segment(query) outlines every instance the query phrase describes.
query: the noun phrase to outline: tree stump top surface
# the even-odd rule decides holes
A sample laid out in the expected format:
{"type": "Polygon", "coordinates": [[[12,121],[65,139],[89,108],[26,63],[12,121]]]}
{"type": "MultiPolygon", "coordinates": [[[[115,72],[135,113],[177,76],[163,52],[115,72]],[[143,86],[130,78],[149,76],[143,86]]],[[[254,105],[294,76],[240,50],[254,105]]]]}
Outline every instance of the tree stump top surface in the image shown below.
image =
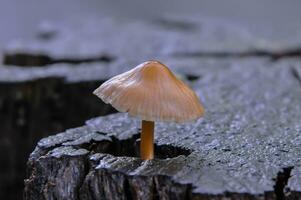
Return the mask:
{"type": "MultiPolygon", "coordinates": [[[[300,78],[301,66],[298,59],[283,59],[275,62],[268,59],[252,58],[226,58],[220,59],[204,58],[196,59],[187,58],[183,59],[169,58],[164,60],[177,68],[178,73],[186,74],[193,73],[197,78],[189,83],[203,102],[206,112],[204,118],[192,123],[181,124],[169,123],[156,123],[155,135],[156,151],[158,158],[150,161],[142,161],[137,156],[137,139],[139,138],[140,124],[139,120],[128,117],[127,114],[115,114],[88,120],[85,126],[67,130],[67,131],[41,140],[30,158],[30,170],[37,172],[50,173],[49,162],[64,163],[73,159],[83,159],[85,163],[93,163],[79,175],[73,174],[64,179],[75,181],[73,186],[79,188],[85,193],[87,185],[99,177],[94,173],[105,170],[111,173],[120,173],[124,175],[123,179],[135,180],[144,177],[168,176],[175,184],[191,186],[192,197],[199,195],[217,195],[226,196],[230,194],[255,197],[259,199],[270,194],[275,196],[283,181],[284,185],[294,192],[301,192],[300,172],[301,116],[301,83],[300,78]]],[[[32,174],[27,181],[25,192],[37,178],[32,174]]],[[[146,185],[139,185],[137,190],[145,191],[146,185]]],[[[79,163],[74,161],[72,169],[78,167],[79,163]]],[[[60,180],[59,173],[51,175],[60,180]]],[[[57,171],[61,169],[58,163],[57,171]]],[[[61,195],[65,192],[62,188],[61,195]]]]}

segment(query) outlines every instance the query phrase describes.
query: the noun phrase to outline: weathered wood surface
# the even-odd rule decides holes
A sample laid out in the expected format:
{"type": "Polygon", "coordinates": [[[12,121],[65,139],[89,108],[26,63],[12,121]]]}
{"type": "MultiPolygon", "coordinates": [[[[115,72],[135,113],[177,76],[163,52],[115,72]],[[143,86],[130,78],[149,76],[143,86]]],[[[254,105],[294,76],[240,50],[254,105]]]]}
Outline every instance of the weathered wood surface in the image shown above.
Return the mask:
{"type": "Polygon", "coordinates": [[[300,60],[286,59],[276,62],[265,59],[252,58],[238,59],[170,59],[165,61],[172,66],[195,66],[193,72],[199,79],[190,83],[204,103],[206,110],[206,114],[204,118],[194,123],[184,124],[177,124],[157,123],[155,137],[157,158],[151,161],[143,161],[139,159],[137,150],[140,124],[137,120],[130,118],[125,114],[115,114],[105,117],[100,117],[87,121],[85,126],[68,130],[57,135],[42,139],[28,160],[28,178],[25,182],[25,199],[285,199],[301,199],[300,156],[301,83],[298,77],[301,69],[300,60]]]}
{"type": "MultiPolygon", "coordinates": [[[[279,173],[277,189],[282,187],[293,165],[291,175],[296,175],[289,179],[287,186],[295,191],[290,194],[298,196],[300,191],[298,163],[291,159],[291,166],[282,160],[266,165],[274,157],[266,152],[262,156],[263,164],[252,167],[254,162],[260,155],[248,159],[253,149],[256,154],[257,146],[248,145],[240,152],[235,148],[229,150],[211,149],[227,141],[221,140],[227,137],[236,138],[233,144],[237,143],[239,137],[260,143],[261,139],[255,140],[261,131],[266,139],[270,128],[281,126],[275,133],[271,130],[271,137],[280,137],[280,131],[298,122],[277,121],[278,117],[274,112],[282,108],[282,104],[273,99],[274,105],[267,102],[269,95],[275,95],[284,101],[295,101],[294,109],[287,113],[288,120],[298,120],[298,102],[294,98],[299,98],[300,71],[298,58],[301,45],[297,34],[291,33],[280,39],[269,37],[263,38],[231,23],[211,20],[178,19],[174,18],[150,22],[131,22],[119,20],[93,19],[84,19],[75,23],[62,23],[47,30],[41,30],[33,40],[14,42],[5,50],[4,61],[8,65],[0,67],[0,96],[1,142],[0,147],[3,153],[0,157],[3,162],[0,179],[0,198],[7,198],[7,194],[16,195],[20,199],[26,157],[39,139],[53,133],[83,124],[86,119],[113,112],[112,108],[104,104],[90,93],[102,82],[115,74],[120,73],[148,59],[158,59],[168,65],[197,90],[206,104],[208,115],[200,124],[207,126],[195,128],[200,135],[198,140],[188,133],[185,139],[180,137],[172,142],[168,138],[157,143],[166,145],[158,147],[157,152],[164,159],[164,150],[174,157],[179,154],[191,155],[171,160],[157,160],[152,163],[160,168],[171,165],[177,167],[173,171],[168,167],[160,175],[155,173],[157,168],[150,169],[149,176],[137,176],[129,183],[133,169],[125,166],[133,161],[138,166],[144,164],[136,158],[119,158],[117,163],[123,159],[127,174],[116,165],[118,176],[125,179],[125,186],[137,187],[140,192],[141,186],[162,189],[154,194],[174,199],[187,195],[195,198],[200,195],[210,198],[221,198],[227,196],[238,198],[261,198],[265,194],[273,199],[275,181],[271,180],[279,173]],[[178,172],[184,176],[183,168],[189,167],[190,159],[199,174],[186,183],[184,179],[177,176],[178,172]],[[280,92],[287,88],[288,98],[277,93],[276,84],[282,85],[280,92]],[[266,174],[262,173],[262,166],[273,166],[273,171],[266,174]],[[267,127],[259,123],[263,119],[272,121],[267,127]],[[262,174],[267,176],[260,179],[261,183],[257,185],[253,182],[262,174]],[[198,141],[199,147],[194,143],[186,151],[189,141],[198,141]],[[295,56],[296,60],[281,59],[275,62],[275,58],[285,58],[295,56]],[[7,156],[5,152],[14,152],[14,159],[7,156]],[[172,179],[164,175],[166,171],[170,171],[172,179]],[[284,182],[280,172],[284,167],[284,182]],[[240,159],[245,164],[238,168],[240,159]],[[200,152],[199,158],[195,158],[195,152],[200,152]],[[257,133],[250,139],[252,130],[257,133]],[[170,187],[162,188],[165,182],[170,187]],[[255,179],[247,179],[254,174],[255,179]],[[238,131],[234,128],[238,122],[238,131]],[[226,178],[219,179],[220,174],[226,178]],[[179,149],[176,145],[185,146],[179,149]],[[198,188],[194,185],[205,185],[198,188]],[[250,124],[255,124],[253,129],[250,124]]],[[[73,146],[67,148],[65,154],[52,146],[45,149],[44,145],[38,147],[30,159],[26,192],[26,199],[50,199],[54,196],[64,199],[78,199],[82,190],[81,199],[103,196],[102,188],[91,189],[87,181],[103,183],[102,175],[95,171],[89,175],[85,174],[94,169],[86,166],[93,151],[110,153],[115,155],[137,156],[136,149],[128,149],[129,145],[134,143],[138,135],[136,129],[124,138],[133,138],[123,144],[123,149],[111,150],[119,141],[117,136],[113,138],[96,135],[93,140],[99,141],[98,145],[93,145],[85,151],[72,151],[73,146]],[[77,162],[84,162],[84,176],[76,179],[77,172],[83,169],[77,162]],[[75,175],[62,181],[60,173],[71,173],[72,169],[75,175]],[[50,170],[49,159],[55,163],[65,162],[57,168],[50,170]],[[63,189],[70,182],[72,186],[67,194],[57,188],[63,189]],[[77,184],[87,178],[81,190],[77,184]],[[66,172],[61,171],[65,164],[69,166],[66,172]],[[46,166],[39,167],[41,159],[46,166]],[[52,157],[52,150],[58,154],[52,157]]],[[[128,198],[134,192],[113,184],[113,190],[122,196],[124,189],[128,198]]],[[[295,132],[299,126],[295,125],[290,131],[297,135],[301,132],[295,132]]],[[[103,155],[96,155],[94,167],[103,155]]],[[[147,188],[143,195],[152,195],[152,191],[147,188]]],[[[171,134],[172,127],[168,126],[167,133],[171,134]]],[[[121,124],[120,131],[128,129],[121,124]]],[[[184,126],[190,131],[193,125],[184,126]]],[[[74,137],[74,131],[66,131],[74,137]]],[[[109,167],[107,172],[111,172],[114,167],[109,167]]],[[[114,182],[105,179],[109,185],[114,182]]],[[[289,149],[296,151],[291,145],[289,149]]],[[[283,139],[291,140],[282,135],[283,139]]]]}

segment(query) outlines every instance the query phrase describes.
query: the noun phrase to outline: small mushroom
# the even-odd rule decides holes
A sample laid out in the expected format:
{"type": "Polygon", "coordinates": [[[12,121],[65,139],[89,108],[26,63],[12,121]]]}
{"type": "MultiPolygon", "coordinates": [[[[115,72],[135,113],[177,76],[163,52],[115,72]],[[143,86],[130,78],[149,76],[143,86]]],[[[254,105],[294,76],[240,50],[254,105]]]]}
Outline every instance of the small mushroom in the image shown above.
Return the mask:
{"type": "Polygon", "coordinates": [[[173,73],[163,64],[157,61],[148,61],[139,65],[131,70],[114,77],[105,82],[92,93],[97,96],[105,102],[110,104],[120,112],[128,112],[130,116],[139,117],[142,121],[142,127],[140,147],[140,157],[145,160],[152,159],[154,158],[154,121],[177,122],[184,122],[196,120],[204,114],[204,109],[195,93],[185,84],[181,80],[177,79],[173,73]]]}

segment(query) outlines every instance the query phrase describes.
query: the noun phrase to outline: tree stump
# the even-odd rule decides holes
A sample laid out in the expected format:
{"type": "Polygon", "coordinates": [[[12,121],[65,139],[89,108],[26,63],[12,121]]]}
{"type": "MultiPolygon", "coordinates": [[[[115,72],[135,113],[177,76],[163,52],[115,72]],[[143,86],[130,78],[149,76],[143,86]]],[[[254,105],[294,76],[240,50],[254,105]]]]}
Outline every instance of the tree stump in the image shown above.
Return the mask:
{"type": "Polygon", "coordinates": [[[300,78],[301,66],[297,59],[283,59],[275,62],[268,59],[252,58],[226,58],[220,59],[202,58],[170,59],[166,62],[179,67],[183,62],[187,66],[200,66],[194,68],[194,74],[200,78],[189,83],[205,104],[206,112],[205,117],[193,123],[182,124],[158,123],[155,130],[155,159],[147,161],[140,160],[138,150],[140,127],[140,122],[123,114],[117,114],[91,119],[84,126],[68,130],[62,133],[42,139],[30,157],[28,163],[28,176],[25,182],[25,199],[174,199],[258,199],[262,200],[277,199],[301,199],[300,159],[301,107],[300,103],[301,95],[301,83],[300,78]]]}

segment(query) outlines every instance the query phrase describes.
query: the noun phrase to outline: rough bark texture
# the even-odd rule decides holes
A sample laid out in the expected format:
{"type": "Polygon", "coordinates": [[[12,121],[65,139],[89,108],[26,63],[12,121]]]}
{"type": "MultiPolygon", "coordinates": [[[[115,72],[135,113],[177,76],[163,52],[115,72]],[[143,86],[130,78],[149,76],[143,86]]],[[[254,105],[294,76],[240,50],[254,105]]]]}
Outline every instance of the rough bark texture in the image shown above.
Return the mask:
{"type": "Polygon", "coordinates": [[[28,156],[33,150],[37,142],[43,137],[62,131],[68,127],[75,127],[83,124],[86,119],[89,118],[114,112],[115,110],[110,106],[105,104],[94,96],[91,92],[110,76],[106,69],[111,66],[98,63],[91,66],[91,74],[82,72],[87,66],[77,66],[57,65],[41,68],[30,68],[26,69],[17,67],[0,67],[0,117],[1,123],[0,127],[1,137],[0,147],[1,151],[1,156],[0,197],[6,198],[7,193],[12,196],[18,195],[15,199],[20,199],[22,194],[23,182],[25,175],[26,163],[28,156]],[[98,76],[99,80],[93,79],[92,75],[98,76]],[[6,156],[9,151],[10,156],[6,156]],[[92,68],[97,69],[93,71],[92,68]]]}
{"type": "Polygon", "coordinates": [[[299,175],[300,155],[300,127],[301,109],[300,105],[301,91],[300,83],[293,74],[300,70],[299,60],[285,59],[277,62],[273,62],[266,59],[250,58],[240,59],[193,59],[166,59],[167,64],[172,63],[179,72],[183,63],[188,64],[199,79],[190,83],[204,103],[206,110],[206,116],[194,123],[184,124],[177,124],[157,123],[156,130],[156,159],[149,161],[143,161],[138,158],[137,140],[140,129],[140,121],[128,117],[126,114],[115,114],[104,117],[100,117],[87,121],[85,126],[70,130],[41,140],[35,150],[30,157],[28,164],[28,178],[25,185],[25,199],[32,199],[257,199],[263,200],[276,199],[300,199],[300,180],[299,175]]]}
{"type": "Polygon", "coordinates": [[[181,125],[159,124],[156,131],[156,151],[157,159],[144,163],[138,158],[139,123],[119,114],[88,121],[86,126],[69,130],[61,134],[41,140],[29,159],[27,178],[25,182],[25,199],[285,199],[300,199],[300,143],[300,103],[301,73],[299,56],[301,47],[300,39],[286,34],[283,38],[261,37],[231,23],[208,20],[169,18],[152,22],[130,22],[101,19],[84,19],[75,23],[62,23],[53,29],[39,32],[38,37],[32,40],[12,44],[6,49],[4,59],[6,66],[0,67],[0,130],[1,134],[0,153],[1,168],[0,173],[0,199],[9,199],[8,194],[20,200],[26,158],[39,139],[55,132],[82,125],[86,119],[113,112],[112,108],[104,104],[91,93],[101,82],[146,60],[158,59],[165,63],[182,78],[195,89],[204,103],[207,112],[204,119],[192,124],[181,125]],[[11,152],[13,156],[7,156],[7,152],[11,152]],[[287,59],[293,56],[297,59],[287,59]]]}

